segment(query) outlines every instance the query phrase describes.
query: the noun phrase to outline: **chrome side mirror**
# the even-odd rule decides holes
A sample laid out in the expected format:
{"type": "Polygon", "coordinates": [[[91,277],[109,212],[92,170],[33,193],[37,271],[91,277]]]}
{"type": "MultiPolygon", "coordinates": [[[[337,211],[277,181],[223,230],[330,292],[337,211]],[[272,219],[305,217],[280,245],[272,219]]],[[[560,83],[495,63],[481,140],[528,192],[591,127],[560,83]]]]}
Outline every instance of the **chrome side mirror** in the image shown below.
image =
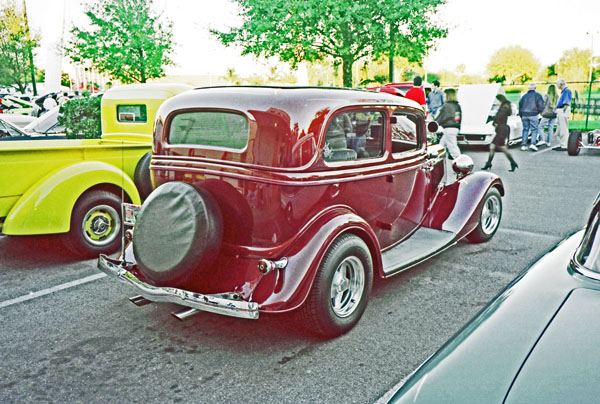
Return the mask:
{"type": "Polygon", "coordinates": [[[464,154],[460,154],[453,162],[452,167],[456,174],[458,179],[464,177],[472,172],[474,164],[472,159],[468,156],[464,154]]]}

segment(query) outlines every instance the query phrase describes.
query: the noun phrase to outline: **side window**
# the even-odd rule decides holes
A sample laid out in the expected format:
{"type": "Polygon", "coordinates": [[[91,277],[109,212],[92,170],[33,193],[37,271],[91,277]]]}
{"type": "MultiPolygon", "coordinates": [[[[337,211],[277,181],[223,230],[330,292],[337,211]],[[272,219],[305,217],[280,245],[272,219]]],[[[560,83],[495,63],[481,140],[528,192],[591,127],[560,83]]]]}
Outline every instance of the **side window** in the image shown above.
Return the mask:
{"type": "Polygon", "coordinates": [[[237,149],[243,149],[247,146],[249,130],[248,122],[245,116],[236,113],[226,112],[196,111],[198,112],[186,112],[178,114],[172,119],[169,130],[169,144],[188,144],[208,146],[213,146],[237,149]]]}
{"type": "Polygon", "coordinates": [[[134,122],[143,123],[147,122],[147,110],[146,105],[141,104],[139,105],[117,105],[117,120],[120,122],[134,122]]]}
{"type": "Polygon", "coordinates": [[[383,128],[384,116],[382,112],[376,111],[361,110],[361,111],[344,112],[335,116],[331,121],[327,130],[324,144],[323,153],[325,161],[329,162],[355,160],[378,157],[383,155],[384,145],[384,132],[383,128]]]}
{"type": "Polygon", "coordinates": [[[420,147],[419,137],[420,125],[420,121],[418,117],[409,113],[399,110],[394,112],[392,119],[392,153],[399,153],[416,150],[420,147]]]}

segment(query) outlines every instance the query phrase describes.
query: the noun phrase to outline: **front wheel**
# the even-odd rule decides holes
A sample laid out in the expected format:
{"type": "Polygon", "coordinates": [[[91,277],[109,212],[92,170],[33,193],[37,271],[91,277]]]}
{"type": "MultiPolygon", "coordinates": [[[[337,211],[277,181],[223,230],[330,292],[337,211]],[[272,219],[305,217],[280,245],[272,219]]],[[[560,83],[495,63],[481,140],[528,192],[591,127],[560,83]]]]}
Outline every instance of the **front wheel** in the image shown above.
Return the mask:
{"type": "Polygon", "coordinates": [[[581,131],[577,130],[574,130],[569,133],[567,148],[568,155],[574,156],[578,155],[581,149],[582,137],[581,131]]]}
{"type": "Polygon", "coordinates": [[[350,234],[345,234],[336,239],[325,254],[315,278],[313,286],[306,302],[299,310],[300,321],[310,331],[327,338],[333,338],[348,332],[360,319],[367,305],[371,290],[373,278],[373,268],[371,254],[365,242],[357,236],[350,234]]]}
{"type": "Polygon", "coordinates": [[[479,222],[477,226],[466,238],[473,243],[481,243],[490,240],[498,229],[502,215],[502,202],[500,193],[496,187],[492,187],[487,192],[479,209],[479,222]]]}
{"type": "Polygon", "coordinates": [[[63,242],[67,248],[77,256],[88,257],[97,256],[102,253],[112,253],[118,250],[121,242],[121,200],[114,194],[106,191],[96,190],[84,194],[76,203],[72,213],[70,229],[63,242]]]}

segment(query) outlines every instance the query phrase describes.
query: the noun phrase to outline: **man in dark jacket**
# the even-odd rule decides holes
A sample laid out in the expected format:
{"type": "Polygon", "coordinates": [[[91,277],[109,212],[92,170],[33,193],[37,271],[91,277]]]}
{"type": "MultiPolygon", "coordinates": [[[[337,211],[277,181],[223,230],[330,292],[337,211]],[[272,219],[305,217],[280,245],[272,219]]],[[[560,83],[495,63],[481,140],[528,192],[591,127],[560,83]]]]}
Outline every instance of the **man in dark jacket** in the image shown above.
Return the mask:
{"type": "Polygon", "coordinates": [[[535,91],[537,85],[533,82],[528,85],[528,92],[519,100],[519,114],[521,118],[523,130],[522,133],[522,141],[521,150],[527,150],[527,140],[530,131],[531,133],[531,144],[529,148],[534,151],[537,151],[536,140],[538,135],[539,115],[543,110],[544,106],[543,96],[535,91]]]}

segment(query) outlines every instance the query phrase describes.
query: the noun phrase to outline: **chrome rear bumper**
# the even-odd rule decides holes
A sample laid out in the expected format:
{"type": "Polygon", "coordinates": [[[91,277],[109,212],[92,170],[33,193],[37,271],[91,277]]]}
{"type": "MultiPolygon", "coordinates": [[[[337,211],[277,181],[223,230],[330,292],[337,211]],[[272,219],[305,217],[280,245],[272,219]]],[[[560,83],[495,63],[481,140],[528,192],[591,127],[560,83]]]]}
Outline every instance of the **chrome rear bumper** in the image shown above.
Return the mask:
{"type": "Polygon", "coordinates": [[[122,266],[122,261],[111,259],[104,255],[100,255],[98,262],[98,268],[107,275],[115,277],[137,289],[138,293],[149,301],[158,302],[168,302],[177,304],[199,310],[230,316],[249,319],[258,319],[259,315],[258,303],[254,302],[248,302],[240,299],[236,299],[234,293],[229,293],[205,295],[198,293],[170,287],[158,287],[150,285],[140,280],[132,273],[122,266]]]}

